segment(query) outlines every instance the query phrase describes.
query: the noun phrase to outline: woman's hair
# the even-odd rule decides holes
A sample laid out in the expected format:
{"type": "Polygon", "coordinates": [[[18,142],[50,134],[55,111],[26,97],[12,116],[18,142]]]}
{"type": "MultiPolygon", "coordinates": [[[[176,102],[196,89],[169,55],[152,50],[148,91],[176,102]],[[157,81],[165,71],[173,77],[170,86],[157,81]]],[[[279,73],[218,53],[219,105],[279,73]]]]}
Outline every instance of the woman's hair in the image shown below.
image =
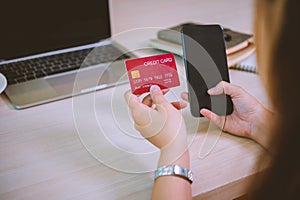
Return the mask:
{"type": "Polygon", "coordinates": [[[272,106],[277,116],[274,122],[270,128],[272,132],[271,145],[273,149],[271,165],[266,171],[260,183],[255,183],[253,196],[250,199],[300,199],[300,116],[300,82],[300,18],[300,2],[297,0],[256,0],[256,6],[255,33],[257,48],[257,55],[260,75],[265,86],[272,106]]]}

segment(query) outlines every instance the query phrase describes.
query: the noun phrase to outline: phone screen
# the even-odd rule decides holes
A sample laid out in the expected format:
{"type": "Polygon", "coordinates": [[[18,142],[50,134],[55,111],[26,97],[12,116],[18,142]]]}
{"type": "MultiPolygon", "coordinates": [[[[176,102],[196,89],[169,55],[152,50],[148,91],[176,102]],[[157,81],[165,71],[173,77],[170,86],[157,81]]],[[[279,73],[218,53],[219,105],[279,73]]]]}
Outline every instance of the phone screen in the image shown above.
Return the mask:
{"type": "Polygon", "coordinates": [[[217,25],[184,25],[182,29],[182,43],[184,54],[184,60],[188,85],[190,107],[192,115],[196,117],[203,117],[200,113],[200,109],[205,108],[212,110],[215,113],[219,115],[227,115],[233,113],[233,105],[230,97],[224,94],[213,96],[208,95],[207,90],[217,85],[221,81],[230,82],[229,78],[226,53],[225,50],[224,35],[221,26],[217,25]]]}

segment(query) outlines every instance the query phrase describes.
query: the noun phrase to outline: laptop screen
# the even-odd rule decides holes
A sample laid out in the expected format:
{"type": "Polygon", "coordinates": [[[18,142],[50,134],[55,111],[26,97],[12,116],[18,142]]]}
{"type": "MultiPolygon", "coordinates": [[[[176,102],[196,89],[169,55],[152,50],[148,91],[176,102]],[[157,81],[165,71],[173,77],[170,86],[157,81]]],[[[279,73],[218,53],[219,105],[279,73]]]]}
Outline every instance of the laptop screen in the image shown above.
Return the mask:
{"type": "Polygon", "coordinates": [[[1,2],[0,22],[1,26],[0,35],[0,60],[6,60],[56,50],[94,43],[111,36],[110,29],[109,15],[108,0],[84,0],[80,1],[76,0],[39,0],[11,1],[1,2]]]}

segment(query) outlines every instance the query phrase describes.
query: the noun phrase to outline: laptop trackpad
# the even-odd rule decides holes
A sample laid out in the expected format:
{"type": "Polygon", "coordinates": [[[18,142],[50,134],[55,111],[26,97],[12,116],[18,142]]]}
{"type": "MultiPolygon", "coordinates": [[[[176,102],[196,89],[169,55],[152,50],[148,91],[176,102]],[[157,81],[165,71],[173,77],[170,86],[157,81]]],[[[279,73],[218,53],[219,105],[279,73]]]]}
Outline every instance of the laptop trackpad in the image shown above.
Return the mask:
{"type": "Polygon", "coordinates": [[[128,83],[128,79],[126,73],[123,62],[114,62],[112,65],[106,66],[93,67],[89,69],[70,72],[64,74],[56,75],[42,79],[38,79],[20,84],[9,85],[6,89],[6,93],[16,108],[23,108],[43,103],[84,93],[88,92],[92,92],[96,90],[105,88],[125,83],[128,83]]]}
{"type": "Polygon", "coordinates": [[[117,62],[110,65],[109,67],[103,66],[96,67],[91,69],[75,71],[74,73],[66,74],[59,76],[47,79],[47,81],[55,90],[60,96],[64,96],[77,95],[83,93],[90,92],[102,88],[110,87],[111,86],[121,84],[128,81],[124,67],[119,65],[123,64],[121,62],[117,62]]]}
{"type": "Polygon", "coordinates": [[[73,90],[73,86],[75,81],[76,75],[76,73],[72,73],[65,75],[67,74],[52,77],[48,78],[45,79],[50,86],[55,90],[58,96],[70,95],[71,94],[73,90]]]}
{"type": "Polygon", "coordinates": [[[30,105],[35,103],[36,102],[42,102],[48,99],[52,99],[53,97],[58,96],[58,93],[52,87],[48,82],[42,79],[37,79],[39,80],[28,81],[30,82],[25,82],[21,84],[17,84],[8,86],[6,92],[10,99],[17,108],[21,108],[24,106],[30,106],[30,105]]]}

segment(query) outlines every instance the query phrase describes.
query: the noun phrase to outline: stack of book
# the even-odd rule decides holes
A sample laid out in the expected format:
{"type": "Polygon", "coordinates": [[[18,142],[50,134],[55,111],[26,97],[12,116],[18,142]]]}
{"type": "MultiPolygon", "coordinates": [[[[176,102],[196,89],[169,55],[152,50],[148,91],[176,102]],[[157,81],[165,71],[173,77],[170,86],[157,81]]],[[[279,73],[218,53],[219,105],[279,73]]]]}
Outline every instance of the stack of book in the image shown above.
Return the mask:
{"type": "MultiPolygon", "coordinates": [[[[243,33],[226,28],[224,28],[224,35],[228,65],[231,68],[236,68],[240,62],[244,60],[254,53],[255,47],[253,41],[253,35],[243,33]]],[[[176,54],[183,57],[183,53],[181,37],[181,29],[184,24],[179,24],[179,25],[166,29],[160,30],[157,34],[157,38],[151,39],[149,43],[153,47],[158,49],[176,54]]],[[[196,23],[191,23],[194,24],[196,23]]]]}

